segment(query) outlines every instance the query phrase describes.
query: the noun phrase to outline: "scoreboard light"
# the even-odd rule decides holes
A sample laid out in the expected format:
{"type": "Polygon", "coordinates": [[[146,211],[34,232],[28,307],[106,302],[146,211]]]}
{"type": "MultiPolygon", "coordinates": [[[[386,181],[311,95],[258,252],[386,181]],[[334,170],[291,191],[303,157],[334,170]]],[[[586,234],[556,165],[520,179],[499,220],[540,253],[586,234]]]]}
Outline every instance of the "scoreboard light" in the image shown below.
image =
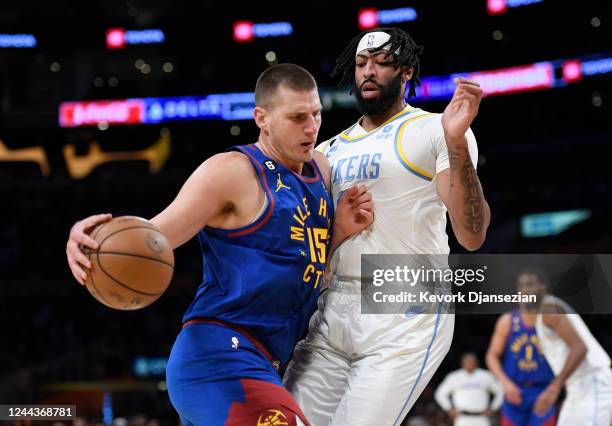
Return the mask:
{"type": "Polygon", "coordinates": [[[593,75],[612,73],[612,57],[605,57],[607,58],[596,59],[594,60],[582,61],[582,74],[585,76],[595,76],[593,75]]]}
{"type": "Polygon", "coordinates": [[[127,45],[150,44],[157,44],[165,42],[165,33],[160,29],[132,30],[126,30],[122,28],[109,28],[106,33],[106,47],[109,49],[122,49],[127,45]]]}
{"type": "Polygon", "coordinates": [[[234,23],[233,30],[233,37],[236,42],[250,42],[254,39],[253,28],[253,23],[250,21],[238,21],[234,23]]]}
{"type": "Polygon", "coordinates": [[[121,28],[112,28],[107,30],[106,35],[106,47],[109,49],[120,49],[124,48],[126,44],[125,33],[125,29],[121,28]]]}
{"type": "MultiPolygon", "coordinates": [[[[205,120],[222,120],[227,121],[252,120],[255,97],[253,91],[242,93],[227,93],[193,96],[145,98],[67,102],[61,102],[59,109],[59,125],[64,128],[69,127],[92,126],[103,124],[107,126],[125,124],[154,124],[172,121],[205,120]]],[[[593,77],[601,78],[612,73],[612,52],[603,52],[597,54],[574,58],[568,58],[497,69],[446,75],[421,77],[421,84],[417,89],[416,101],[428,101],[450,99],[453,95],[456,88],[454,77],[465,76],[480,83],[485,96],[504,95],[563,87],[575,82],[593,77]]],[[[347,108],[355,105],[355,99],[346,90],[321,88],[321,98],[325,110],[336,108],[347,108]]]]}
{"type": "Polygon", "coordinates": [[[478,82],[482,88],[484,96],[518,93],[536,90],[548,89],[554,87],[555,83],[553,63],[547,62],[542,62],[529,65],[519,66],[495,70],[475,72],[468,74],[468,78],[472,79],[478,82]]]}
{"type": "Polygon", "coordinates": [[[251,42],[255,38],[281,37],[293,34],[293,27],[291,23],[286,21],[281,22],[263,23],[255,23],[248,21],[236,21],[233,26],[233,37],[235,42],[242,43],[251,42]]]}
{"type": "Polygon", "coordinates": [[[582,68],[580,60],[570,60],[563,63],[562,71],[563,79],[568,83],[576,82],[582,79],[582,68]]]}
{"type": "Polygon", "coordinates": [[[143,123],[143,119],[145,108],[144,100],[138,99],[130,99],[126,100],[95,101],[73,102],[65,102],[60,105],[59,123],[61,127],[76,127],[90,125],[96,125],[100,123],[115,124],[138,124],[143,123]]]}
{"type": "Polygon", "coordinates": [[[0,34],[0,48],[32,48],[36,47],[37,41],[34,35],[30,34],[0,34]]]}
{"type": "Polygon", "coordinates": [[[500,15],[506,12],[508,8],[513,8],[535,4],[544,2],[541,0],[487,0],[487,13],[490,15],[500,15]]]}
{"type": "Polygon", "coordinates": [[[379,10],[375,8],[365,8],[360,10],[358,14],[358,27],[363,30],[373,29],[381,25],[386,25],[404,22],[416,21],[417,17],[417,13],[415,9],[410,7],[406,7],[404,8],[391,9],[383,10],[379,10]]]}

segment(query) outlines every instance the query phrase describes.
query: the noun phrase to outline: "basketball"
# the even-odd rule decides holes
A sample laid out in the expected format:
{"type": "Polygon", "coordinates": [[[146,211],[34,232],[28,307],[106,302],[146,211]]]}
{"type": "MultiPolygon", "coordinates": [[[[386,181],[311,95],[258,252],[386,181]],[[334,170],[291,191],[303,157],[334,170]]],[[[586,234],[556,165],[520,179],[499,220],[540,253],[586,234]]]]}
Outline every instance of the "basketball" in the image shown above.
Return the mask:
{"type": "Polygon", "coordinates": [[[85,252],[92,264],[85,284],[90,293],[100,302],[112,308],[122,310],[135,310],[148,306],[159,298],[167,288],[172,278],[174,267],[174,256],[170,244],[161,232],[150,222],[142,218],[131,216],[121,216],[101,224],[91,232],[91,237],[99,243],[98,250],[90,250],[85,252]]]}

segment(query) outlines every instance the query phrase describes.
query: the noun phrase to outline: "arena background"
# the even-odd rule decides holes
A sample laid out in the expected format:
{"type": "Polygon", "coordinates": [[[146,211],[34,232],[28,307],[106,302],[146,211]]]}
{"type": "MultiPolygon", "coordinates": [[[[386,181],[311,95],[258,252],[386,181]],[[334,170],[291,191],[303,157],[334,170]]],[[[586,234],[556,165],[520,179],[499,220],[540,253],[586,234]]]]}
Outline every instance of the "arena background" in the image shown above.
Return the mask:
{"type": "MultiPolygon", "coordinates": [[[[325,97],[321,141],[352,124],[359,115],[328,75],[338,55],[358,30],[358,11],[372,7],[363,19],[417,20],[389,24],[406,29],[424,49],[422,76],[440,76],[430,81],[430,92],[411,104],[440,113],[448,101],[441,81],[453,74],[528,66],[488,76],[498,94],[485,97],[473,127],[479,143],[479,173],[492,213],[492,223],[482,253],[608,253],[612,248],[612,170],[610,166],[612,53],[609,10],[603,1],[564,2],[549,0],[442,2],[411,1],[331,2],[183,2],[131,0],[76,2],[62,0],[50,2],[2,1],[0,14],[0,404],[76,403],[81,424],[178,424],[164,384],[164,364],[186,308],[201,278],[201,257],[195,239],[176,251],[176,273],[170,288],[158,302],[142,311],[120,312],[103,307],[73,280],[65,260],[65,243],[72,223],[98,211],[152,217],[171,201],[186,178],[205,158],[232,145],[255,142],[258,133],[253,121],[238,119],[251,105],[238,95],[223,119],[203,119],[214,110],[181,111],[180,100],[151,116],[156,124],[116,124],[125,105],[86,109],[85,105],[65,104],[60,127],[60,106],[63,102],[199,96],[252,92],[257,75],[273,62],[294,62],[312,71],[325,97]],[[235,21],[281,25],[257,26],[256,35],[281,34],[239,43],[233,37],[235,21]],[[108,28],[132,31],[152,30],[113,40],[139,41],[114,50],[105,45],[108,28]],[[492,7],[506,4],[506,11],[487,10],[492,7]],[[108,156],[95,155],[96,143],[108,156]],[[536,69],[544,64],[544,75],[536,69]]],[[[442,425],[450,422],[432,399],[433,390],[447,372],[457,367],[463,351],[474,351],[483,360],[495,317],[459,317],[451,351],[404,424],[442,425]]],[[[612,346],[609,316],[587,316],[585,320],[608,353],[612,346]]],[[[462,251],[453,239],[452,251],[462,251]]]]}

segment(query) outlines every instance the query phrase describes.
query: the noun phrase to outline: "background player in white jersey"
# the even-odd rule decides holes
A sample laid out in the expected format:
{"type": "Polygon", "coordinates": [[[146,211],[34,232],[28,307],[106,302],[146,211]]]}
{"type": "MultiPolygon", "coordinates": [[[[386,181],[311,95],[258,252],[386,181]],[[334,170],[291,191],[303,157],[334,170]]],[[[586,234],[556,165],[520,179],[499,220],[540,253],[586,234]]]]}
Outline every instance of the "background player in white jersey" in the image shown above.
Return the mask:
{"type": "Polygon", "coordinates": [[[490,418],[501,406],[504,394],[503,390],[492,373],[484,369],[478,368],[478,359],[474,353],[466,353],[461,358],[461,369],[449,373],[435,391],[435,400],[454,421],[454,426],[491,426],[490,418]],[[490,399],[493,394],[493,400],[490,399]]]}
{"type": "Polygon", "coordinates": [[[444,314],[438,304],[431,315],[362,315],[360,309],[360,254],[447,254],[446,215],[447,209],[456,238],[466,249],[478,249],[484,240],[491,215],[476,172],[477,148],[474,136],[469,127],[477,114],[482,92],[477,83],[459,77],[453,98],[442,114],[431,114],[406,104],[405,95],[407,86],[412,97],[419,82],[420,57],[422,50],[405,31],[394,28],[383,28],[361,34],[351,41],[338,61],[333,74],[342,76],[342,84],[351,84],[363,117],[347,130],[319,146],[329,159],[332,166],[332,192],[336,203],[347,188],[356,183],[365,185],[373,197],[376,210],[374,224],[358,237],[347,240],[331,260],[333,274],[329,288],[320,298],[318,310],[311,320],[308,337],[297,346],[283,381],[312,423],[318,425],[376,425],[399,424],[431,378],[450,347],[454,325],[454,315],[444,314]]]}
{"type": "Polygon", "coordinates": [[[610,357],[594,337],[580,316],[568,305],[560,299],[546,294],[548,284],[546,276],[537,270],[530,270],[530,273],[520,273],[518,284],[519,291],[525,294],[538,294],[538,312],[536,320],[536,332],[545,356],[556,377],[538,399],[535,406],[536,413],[544,413],[557,399],[563,386],[566,390],[566,396],[560,412],[557,425],[562,426],[588,425],[599,426],[610,426],[612,422],[612,374],[610,357]]]}

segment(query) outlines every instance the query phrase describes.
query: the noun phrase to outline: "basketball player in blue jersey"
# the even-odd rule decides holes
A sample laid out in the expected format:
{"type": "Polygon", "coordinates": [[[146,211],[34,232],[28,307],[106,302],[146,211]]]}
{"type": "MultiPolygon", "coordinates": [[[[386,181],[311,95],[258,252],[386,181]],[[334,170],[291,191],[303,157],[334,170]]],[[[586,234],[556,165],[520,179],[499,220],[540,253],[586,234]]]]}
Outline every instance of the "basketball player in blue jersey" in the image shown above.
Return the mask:
{"type": "Polygon", "coordinates": [[[484,241],[491,216],[476,170],[477,144],[470,127],[478,112],[482,91],[477,83],[464,78],[457,78],[455,92],[443,114],[430,113],[406,104],[406,93],[412,97],[419,82],[421,46],[399,28],[379,28],[359,35],[351,41],[337,62],[334,74],[342,78],[341,84],[351,87],[363,116],[349,128],[317,147],[328,157],[332,168],[332,194],[335,199],[355,184],[364,184],[372,195],[376,208],[376,217],[371,228],[348,239],[335,253],[330,263],[332,275],[328,290],[322,294],[317,311],[310,322],[308,337],[298,344],[283,380],[311,421],[317,425],[378,426],[400,424],[437,369],[451,346],[455,316],[445,312],[441,304],[436,304],[434,311],[421,313],[420,306],[413,305],[402,315],[361,315],[361,254],[431,254],[443,256],[449,253],[446,225],[448,213],[456,239],[468,250],[478,249],[484,241]]]}
{"type": "MultiPolygon", "coordinates": [[[[488,369],[496,375],[504,390],[505,397],[501,413],[501,426],[550,426],[556,424],[556,410],[554,406],[549,407],[543,415],[538,415],[535,410],[535,405],[538,398],[552,382],[554,375],[544,356],[535,328],[538,307],[527,304],[520,304],[519,308],[503,315],[497,320],[486,356],[486,362],[488,369]]],[[[519,276],[519,281],[530,274],[526,272],[519,276]]]]}
{"type": "MultiPolygon", "coordinates": [[[[321,122],[321,106],[314,78],[303,68],[288,63],[269,67],[258,79],[255,91],[255,121],[260,130],[258,143],[234,147],[205,161],[186,182],[174,201],[152,221],[176,248],[198,233],[204,259],[204,279],[183,319],[183,328],[176,340],[168,362],[167,381],[170,398],[185,425],[299,425],[308,423],[301,410],[283,386],[277,371],[287,363],[295,344],[305,331],[308,320],[315,309],[327,260],[333,250],[347,237],[366,228],[373,220],[371,196],[360,185],[350,189],[338,203],[333,221],[334,206],[326,185],[330,176],[329,165],[323,155],[313,150],[321,122]]],[[[90,217],[74,225],[67,246],[68,262],[76,279],[82,284],[89,264],[78,244],[95,249],[97,244],[86,234],[95,225],[109,219],[109,214],[90,217]]]]}

